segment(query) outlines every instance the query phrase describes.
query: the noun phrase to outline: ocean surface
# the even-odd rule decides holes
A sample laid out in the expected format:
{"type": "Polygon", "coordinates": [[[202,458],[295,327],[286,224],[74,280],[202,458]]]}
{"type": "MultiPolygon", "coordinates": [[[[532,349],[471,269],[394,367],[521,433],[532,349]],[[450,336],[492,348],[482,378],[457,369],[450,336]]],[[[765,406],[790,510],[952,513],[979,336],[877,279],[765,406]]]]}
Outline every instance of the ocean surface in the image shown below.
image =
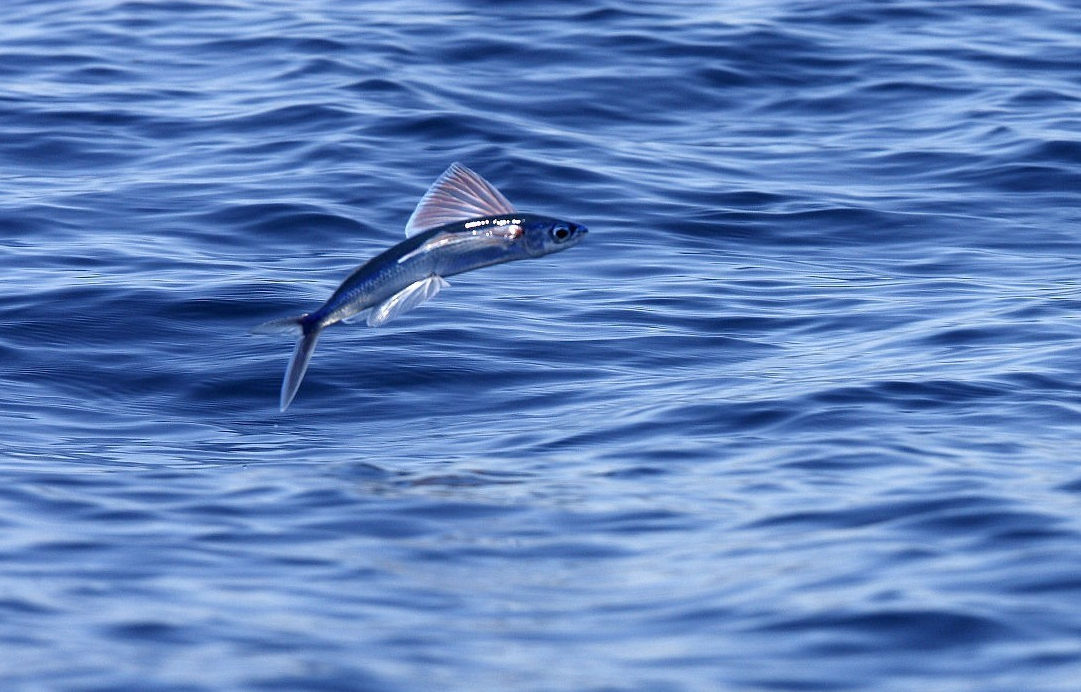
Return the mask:
{"type": "Polygon", "coordinates": [[[294,0],[5,0],[0,15],[0,683],[4,692],[239,691],[745,692],[766,690],[992,692],[1078,690],[1081,671],[1081,5],[1051,0],[990,1],[480,2],[294,0]],[[279,414],[278,391],[292,342],[248,333],[257,323],[315,309],[358,264],[396,243],[418,198],[453,160],[479,171],[520,208],[587,224],[589,238],[568,252],[459,275],[436,299],[381,329],[341,325],[326,331],[293,407],[279,414]]]}

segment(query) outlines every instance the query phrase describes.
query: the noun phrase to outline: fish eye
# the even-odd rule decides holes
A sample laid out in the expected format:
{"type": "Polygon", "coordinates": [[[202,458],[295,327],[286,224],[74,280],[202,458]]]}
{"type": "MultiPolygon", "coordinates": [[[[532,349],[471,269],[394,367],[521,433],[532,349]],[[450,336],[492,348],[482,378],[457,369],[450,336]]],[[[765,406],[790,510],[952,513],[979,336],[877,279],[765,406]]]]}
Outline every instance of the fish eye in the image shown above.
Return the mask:
{"type": "Polygon", "coordinates": [[[552,236],[558,241],[563,241],[569,238],[571,234],[571,232],[567,227],[563,226],[556,226],[552,231],[552,236]]]}

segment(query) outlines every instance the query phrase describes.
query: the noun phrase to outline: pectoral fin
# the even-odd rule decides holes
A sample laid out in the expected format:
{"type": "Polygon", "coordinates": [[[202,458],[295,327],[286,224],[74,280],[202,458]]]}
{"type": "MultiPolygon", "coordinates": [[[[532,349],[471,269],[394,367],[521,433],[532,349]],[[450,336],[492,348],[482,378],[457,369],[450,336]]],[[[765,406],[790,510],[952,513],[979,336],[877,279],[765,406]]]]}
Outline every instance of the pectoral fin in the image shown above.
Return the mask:
{"type": "Polygon", "coordinates": [[[371,309],[367,318],[367,325],[374,327],[381,326],[399,315],[420,305],[434,297],[441,289],[450,285],[447,281],[440,276],[433,274],[426,278],[413,283],[371,309]]]}
{"type": "Polygon", "coordinates": [[[453,163],[432,185],[421,200],[407,223],[405,232],[407,237],[445,224],[479,218],[516,214],[514,207],[498,190],[478,174],[458,163],[453,163]]]}

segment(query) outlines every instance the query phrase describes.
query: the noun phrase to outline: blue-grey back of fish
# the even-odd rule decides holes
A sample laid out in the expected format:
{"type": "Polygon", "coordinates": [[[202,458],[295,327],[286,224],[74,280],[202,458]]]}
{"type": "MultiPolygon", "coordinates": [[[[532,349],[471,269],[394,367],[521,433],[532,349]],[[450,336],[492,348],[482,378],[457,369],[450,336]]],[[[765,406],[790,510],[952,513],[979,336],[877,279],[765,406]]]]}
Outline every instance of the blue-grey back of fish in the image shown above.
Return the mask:
{"type": "Polygon", "coordinates": [[[584,225],[554,218],[518,212],[495,187],[471,170],[455,162],[437,179],[422,198],[406,225],[407,239],[359,266],[319,308],[303,315],[267,322],[252,330],[258,333],[291,333],[299,337],[281,388],[280,409],[284,412],[296,394],[322,330],[335,323],[365,316],[368,326],[379,326],[431,299],[448,284],[445,277],[491,265],[550,254],[578,244],[588,232],[584,225]]]}

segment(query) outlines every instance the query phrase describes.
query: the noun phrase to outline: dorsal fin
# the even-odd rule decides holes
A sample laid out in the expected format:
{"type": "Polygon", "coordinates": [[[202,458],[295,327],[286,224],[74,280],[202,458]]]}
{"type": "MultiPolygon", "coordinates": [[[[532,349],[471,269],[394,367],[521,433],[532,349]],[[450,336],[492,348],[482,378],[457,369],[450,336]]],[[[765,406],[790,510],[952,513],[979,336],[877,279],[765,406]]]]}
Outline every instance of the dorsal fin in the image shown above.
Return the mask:
{"type": "Polygon", "coordinates": [[[487,217],[514,214],[515,210],[508,200],[493,186],[472,170],[455,162],[436,180],[421,199],[406,225],[405,233],[407,237],[445,224],[487,217]]]}

